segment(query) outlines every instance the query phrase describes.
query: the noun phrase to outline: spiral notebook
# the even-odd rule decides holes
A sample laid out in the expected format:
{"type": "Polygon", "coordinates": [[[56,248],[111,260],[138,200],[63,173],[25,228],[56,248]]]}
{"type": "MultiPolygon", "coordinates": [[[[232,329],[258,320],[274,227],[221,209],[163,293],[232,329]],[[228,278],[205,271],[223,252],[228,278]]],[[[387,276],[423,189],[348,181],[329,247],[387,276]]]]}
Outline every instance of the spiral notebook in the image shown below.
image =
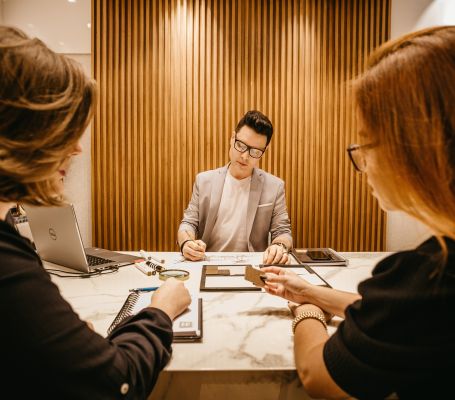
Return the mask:
{"type": "MultiPolygon", "coordinates": [[[[173,321],[173,332],[174,342],[188,342],[199,341],[202,337],[202,298],[197,298],[192,296],[192,300],[188,309],[179,316],[173,321]]],[[[151,294],[150,292],[141,292],[139,291],[130,293],[122,307],[108,329],[107,333],[110,334],[118,324],[119,324],[125,319],[137,313],[150,304],[151,294]]]]}

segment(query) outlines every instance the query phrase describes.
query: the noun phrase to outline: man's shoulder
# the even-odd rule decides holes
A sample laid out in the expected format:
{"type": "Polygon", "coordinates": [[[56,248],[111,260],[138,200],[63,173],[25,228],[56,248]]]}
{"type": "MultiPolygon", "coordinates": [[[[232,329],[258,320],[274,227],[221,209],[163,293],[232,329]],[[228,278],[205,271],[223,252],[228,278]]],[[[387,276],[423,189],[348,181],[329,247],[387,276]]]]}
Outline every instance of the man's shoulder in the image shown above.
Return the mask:
{"type": "Polygon", "coordinates": [[[201,181],[206,181],[211,180],[226,173],[227,168],[224,166],[222,167],[218,168],[201,172],[196,175],[196,180],[200,182],[201,181]]]}
{"type": "Polygon", "coordinates": [[[259,168],[256,168],[255,171],[256,174],[263,179],[264,179],[264,183],[265,182],[276,185],[284,185],[284,181],[280,178],[274,175],[259,168]]]}

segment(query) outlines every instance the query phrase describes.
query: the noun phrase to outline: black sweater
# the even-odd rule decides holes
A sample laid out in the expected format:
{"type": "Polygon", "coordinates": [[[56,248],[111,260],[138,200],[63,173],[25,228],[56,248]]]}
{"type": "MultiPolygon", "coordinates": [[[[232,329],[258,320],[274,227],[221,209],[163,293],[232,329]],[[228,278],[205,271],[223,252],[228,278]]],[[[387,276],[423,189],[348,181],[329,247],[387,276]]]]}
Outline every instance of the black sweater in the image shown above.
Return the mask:
{"type": "Polygon", "coordinates": [[[0,341],[1,345],[0,356],[3,371],[0,398],[89,399],[145,399],[151,391],[160,371],[170,359],[172,336],[172,322],[163,311],[149,307],[114,330],[107,339],[94,332],[82,321],[63,298],[43,267],[41,261],[27,240],[23,238],[7,223],[0,220],[0,341]]]}
{"type": "Polygon", "coordinates": [[[451,393],[455,374],[455,274],[455,241],[446,239],[449,256],[442,274],[432,276],[440,263],[441,248],[436,238],[431,238],[414,250],[397,253],[383,260],[374,268],[373,277],[359,284],[359,292],[363,298],[347,308],[345,320],[324,347],[324,360],[330,374],[337,384],[352,396],[363,399],[382,399],[393,392],[403,399],[433,399],[445,398],[442,393],[451,393]]]}

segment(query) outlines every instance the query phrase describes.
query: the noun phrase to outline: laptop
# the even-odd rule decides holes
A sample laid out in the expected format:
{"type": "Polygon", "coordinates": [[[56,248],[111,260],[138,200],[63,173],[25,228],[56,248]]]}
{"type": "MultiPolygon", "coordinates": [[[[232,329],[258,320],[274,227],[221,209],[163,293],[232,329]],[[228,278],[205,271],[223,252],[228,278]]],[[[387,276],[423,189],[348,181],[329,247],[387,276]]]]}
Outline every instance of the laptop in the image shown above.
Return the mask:
{"type": "Polygon", "coordinates": [[[101,271],[116,266],[118,267],[130,264],[142,259],[137,256],[128,255],[99,248],[84,248],[78,225],[74,208],[72,204],[59,207],[46,207],[24,206],[36,249],[42,260],[48,261],[60,265],[83,272],[101,271]]]}

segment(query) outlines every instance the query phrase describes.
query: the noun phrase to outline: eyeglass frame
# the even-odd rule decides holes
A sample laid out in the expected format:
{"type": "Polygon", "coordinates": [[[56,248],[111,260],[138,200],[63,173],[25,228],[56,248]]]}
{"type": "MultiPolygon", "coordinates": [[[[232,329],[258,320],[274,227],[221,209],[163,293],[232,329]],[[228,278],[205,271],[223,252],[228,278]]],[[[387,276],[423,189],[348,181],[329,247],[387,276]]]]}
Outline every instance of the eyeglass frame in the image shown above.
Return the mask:
{"type": "Polygon", "coordinates": [[[369,144],[365,144],[361,145],[357,144],[350,144],[346,150],[349,156],[350,161],[352,162],[353,166],[356,171],[361,173],[365,172],[365,170],[359,167],[353,157],[352,153],[357,150],[364,149],[369,149],[377,146],[377,144],[375,143],[371,143],[369,144]]]}
{"type": "Polygon", "coordinates": [[[265,152],[267,148],[267,146],[263,149],[258,148],[247,145],[247,144],[240,140],[236,138],[237,132],[235,132],[234,139],[234,143],[233,145],[234,149],[242,154],[248,151],[249,156],[255,159],[260,159],[263,155],[265,152]],[[256,157],[251,154],[251,150],[256,150],[261,151],[261,155],[258,157],[256,157]],[[242,145],[246,147],[245,150],[242,151],[237,148],[236,145],[237,142],[241,143],[242,145]]]}

